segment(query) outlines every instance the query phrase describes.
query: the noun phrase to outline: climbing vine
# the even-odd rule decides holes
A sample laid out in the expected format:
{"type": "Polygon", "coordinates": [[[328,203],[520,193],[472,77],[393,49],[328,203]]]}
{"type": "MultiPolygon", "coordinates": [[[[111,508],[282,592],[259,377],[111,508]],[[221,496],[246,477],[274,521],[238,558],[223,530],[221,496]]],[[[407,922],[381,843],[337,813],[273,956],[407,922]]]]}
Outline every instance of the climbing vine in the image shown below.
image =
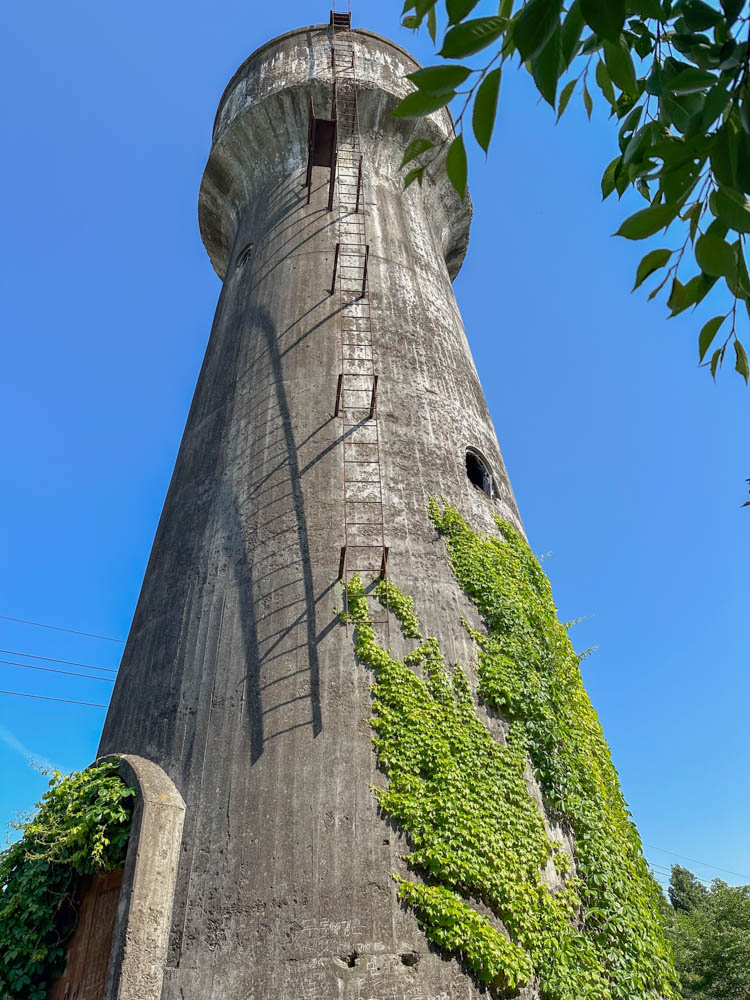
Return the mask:
{"type": "Polygon", "coordinates": [[[477,644],[478,695],[509,723],[505,742],[495,738],[478,714],[467,676],[459,666],[448,670],[436,638],[422,639],[412,600],[390,583],[381,582],[374,593],[399,617],[405,635],[420,642],[402,661],[377,644],[360,578],[353,578],[347,592],[358,657],[374,671],[374,746],[388,786],[374,790],[382,810],[406,832],[411,849],[406,861],[421,881],[396,876],[399,897],[412,908],[427,937],[447,954],[456,955],[478,981],[501,993],[534,982],[545,1000],[642,1000],[676,996],[675,975],[657,909],[658,890],[647,869],[598,721],[582,686],[578,658],[557,615],[547,578],[516,529],[499,519],[500,539],[475,534],[454,508],[431,503],[430,516],[444,538],[456,579],[482,615],[484,631],[465,626],[477,644]],[[531,793],[529,762],[544,797],[548,815],[569,828],[575,839],[574,865],[565,846],[556,839],[531,793]]]}
{"type": "Polygon", "coordinates": [[[13,826],[22,832],[22,837],[0,854],[0,1000],[44,1000],[50,982],[62,969],[66,942],[75,929],[76,919],[74,900],[77,881],[80,876],[122,867],[130,830],[135,790],[126,786],[117,775],[117,762],[107,761],[67,776],[53,770],[49,787],[32,818],[13,826]]]}

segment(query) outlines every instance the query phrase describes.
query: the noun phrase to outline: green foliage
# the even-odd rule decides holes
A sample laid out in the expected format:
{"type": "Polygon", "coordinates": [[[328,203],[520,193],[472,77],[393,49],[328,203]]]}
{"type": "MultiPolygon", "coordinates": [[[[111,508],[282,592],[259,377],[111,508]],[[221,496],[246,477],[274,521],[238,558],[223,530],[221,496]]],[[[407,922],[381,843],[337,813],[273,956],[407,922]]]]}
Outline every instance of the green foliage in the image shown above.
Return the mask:
{"type": "Polygon", "coordinates": [[[0,854],[0,1000],[44,1000],[49,982],[60,969],[65,952],[65,943],[75,928],[75,915],[72,904],[78,876],[116,869],[122,865],[131,824],[134,789],[128,787],[116,776],[117,763],[105,762],[66,777],[53,770],[49,789],[44,795],[35,815],[24,822],[13,825],[24,834],[0,854]]]}
{"type": "Polygon", "coordinates": [[[420,624],[415,612],[413,597],[404,594],[386,580],[382,578],[375,587],[375,594],[384,605],[392,610],[399,620],[404,637],[420,640],[423,638],[420,629],[420,624]]]}
{"type": "Polygon", "coordinates": [[[438,886],[429,886],[397,878],[399,898],[413,908],[428,938],[446,953],[461,955],[465,964],[480,981],[505,990],[514,990],[528,982],[532,978],[534,970],[524,951],[497,931],[471,907],[460,900],[455,893],[438,886]]]}
{"type": "Polygon", "coordinates": [[[672,906],[664,905],[667,934],[672,946],[685,1000],[746,1000],[750,995],[750,886],[731,887],[721,880],[715,880],[708,889],[701,885],[689,870],[673,865],[669,891],[672,906]]]}
{"type": "Polygon", "coordinates": [[[488,73],[478,88],[473,111],[473,126],[475,137],[484,151],[488,151],[496,116],[501,78],[501,70],[500,66],[488,73]]]}
{"type": "MultiPolygon", "coordinates": [[[[458,137],[451,145],[421,150],[417,171],[441,159],[455,188],[465,196],[463,124],[470,107],[473,136],[486,153],[492,136],[502,64],[517,54],[544,99],[562,116],[578,88],[589,118],[594,106],[589,83],[593,78],[611,116],[619,122],[619,150],[602,177],[603,197],[635,188],[649,205],[623,221],[616,234],[632,240],[646,239],[667,228],[675,234],[675,243],[663,264],[667,272],[648,298],[665,289],[671,316],[697,305],[716,287],[726,286],[733,301],[724,339],[707,360],[701,343],[700,362],[715,376],[731,343],[734,347],[735,371],[750,382],[750,362],[738,335],[737,305],[743,305],[750,316],[750,285],[745,258],[744,236],[750,232],[750,60],[749,38],[750,20],[742,0],[723,0],[720,6],[694,0],[503,0],[495,17],[471,17],[476,4],[470,0],[445,0],[447,22],[439,55],[446,59],[464,59],[492,47],[482,66],[460,68],[463,102],[455,121],[458,137]],[[685,277],[692,257],[699,272],[685,277]]],[[[395,115],[419,118],[456,98],[456,67],[448,63],[410,76],[418,89],[396,108],[395,115]]],[[[404,24],[417,29],[427,16],[435,29],[440,0],[404,0],[404,24]]],[[[645,281],[648,269],[648,253],[642,263],[645,281]]],[[[412,171],[406,180],[423,179],[412,171]]]]}
{"type": "MultiPolygon", "coordinates": [[[[358,577],[349,582],[348,603],[358,657],[375,672],[375,751],[389,784],[375,790],[382,810],[407,832],[411,851],[406,861],[427,883],[397,878],[400,898],[413,908],[428,938],[446,953],[458,956],[479,981],[499,991],[515,990],[537,978],[544,1000],[642,1000],[674,996],[674,974],[658,913],[659,893],[647,870],[596,716],[582,688],[577,657],[557,616],[546,577],[518,533],[508,523],[497,521],[503,539],[475,535],[453,508],[431,504],[430,514],[444,538],[457,580],[481,613],[487,631],[468,629],[477,644],[480,694],[489,706],[510,721],[507,741],[499,742],[478,715],[468,679],[458,666],[448,671],[436,638],[426,638],[402,662],[380,647],[369,621],[368,602],[358,577]],[[572,828],[576,843],[575,872],[567,851],[552,839],[529,787],[529,759],[550,812],[572,828]],[[505,930],[470,904],[480,899],[505,930]]],[[[422,638],[413,603],[391,583],[378,585],[377,596],[399,616],[405,636],[422,638]]]]}
{"type": "Polygon", "coordinates": [[[448,149],[445,161],[446,172],[453,186],[463,201],[466,193],[468,165],[463,137],[460,133],[452,142],[448,149]]]}
{"type": "Polygon", "coordinates": [[[675,910],[689,912],[706,902],[707,891],[703,884],[697,880],[689,870],[679,865],[674,865],[671,870],[670,885],[668,891],[670,901],[675,910]]]}

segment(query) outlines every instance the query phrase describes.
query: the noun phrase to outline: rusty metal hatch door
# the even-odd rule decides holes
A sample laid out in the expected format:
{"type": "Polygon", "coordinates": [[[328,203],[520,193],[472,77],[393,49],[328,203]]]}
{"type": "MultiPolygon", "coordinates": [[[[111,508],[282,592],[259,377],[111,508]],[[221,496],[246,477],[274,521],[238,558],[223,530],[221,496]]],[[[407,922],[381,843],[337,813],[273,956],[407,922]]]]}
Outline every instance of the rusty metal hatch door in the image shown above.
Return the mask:
{"type": "Polygon", "coordinates": [[[79,919],[77,927],[68,944],[65,970],[49,991],[48,1000],[103,1000],[110,953],[123,874],[122,869],[93,876],[86,876],[81,879],[78,892],[79,919]]]}

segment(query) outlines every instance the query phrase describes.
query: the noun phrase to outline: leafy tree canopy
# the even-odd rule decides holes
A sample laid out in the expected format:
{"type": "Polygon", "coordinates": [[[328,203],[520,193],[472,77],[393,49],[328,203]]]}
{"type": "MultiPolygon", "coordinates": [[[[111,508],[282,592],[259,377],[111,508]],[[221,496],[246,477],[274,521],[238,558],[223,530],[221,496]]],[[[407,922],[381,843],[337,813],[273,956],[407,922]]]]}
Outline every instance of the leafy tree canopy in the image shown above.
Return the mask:
{"type": "Polygon", "coordinates": [[[698,332],[698,359],[714,376],[729,352],[736,371],[749,383],[750,360],[738,332],[743,309],[750,315],[750,284],[744,247],[750,224],[750,86],[748,71],[750,20],[743,0],[518,0],[500,0],[496,16],[472,16],[479,0],[444,0],[444,13],[438,0],[405,0],[403,24],[416,30],[425,22],[434,44],[443,32],[438,54],[444,61],[409,75],[416,88],[393,112],[396,117],[419,119],[458,99],[463,102],[456,117],[456,135],[445,149],[418,137],[404,151],[405,183],[420,182],[433,166],[443,168],[463,199],[467,186],[466,122],[481,148],[488,151],[493,132],[503,69],[516,56],[527,69],[541,95],[561,116],[578,91],[589,117],[599,94],[619,124],[616,154],[604,171],[601,184],[604,198],[635,188],[646,204],[623,221],[616,234],[631,240],[645,240],[667,232],[644,256],[636,272],[634,289],[651,278],[657,281],[648,298],[664,290],[671,316],[700,304],[718,284],[728,289],[732,306],[709,319],[698,332]]]}
{"type": "Polygon", "coordinates": [[[675,964],[681,980],[683,1000],[750,1000],[750,886],[731,887],[720,879],[714,880],[709,889],[701,885],[691,872],[680,866],[673,866],[668,892],[672,905],[664,904],[664,915],[667,934],[674,952],[675,964]]]}
{"type": "Polygon", "coordinates": [[[672,869],[668,893],[670,901],[675,910],[689,913],[705,903],[707,895],[707,889],[689,870],[676,864],[672,869]]]}

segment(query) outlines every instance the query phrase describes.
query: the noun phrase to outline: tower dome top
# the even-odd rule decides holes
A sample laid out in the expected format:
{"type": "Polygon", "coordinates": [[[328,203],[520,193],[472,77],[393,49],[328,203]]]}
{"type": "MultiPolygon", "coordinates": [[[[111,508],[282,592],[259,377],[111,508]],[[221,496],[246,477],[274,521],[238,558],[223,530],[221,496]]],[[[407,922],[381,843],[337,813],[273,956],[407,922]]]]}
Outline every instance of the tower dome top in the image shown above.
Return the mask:
{"type": "MultiPolygon", "coordinates": [[[[239,66],[226,86],[220,99],[214,123],[213,138],[216,139],[216,132],[225,102],[240,79],[247,75],[251,68],[251,64],[267,50],[297,35],[310,35],[314,33],[321,33],[328,34],[331,26],[324,24],[316,24],[289,30],[265,42],[251,53],[239,66]]],[[[368,36],[372,39],[384,45],[393,49],[412,63],[415,69],[421,68],[421,64],[410,52],[387,37],[365,28],[358,27],[351,30],[358,36],[368,36]]]]}
{"type": "MultiPolygon", "coordinates": [[[[204,243],[216,272],[223,280],[244,206],[250,203],[271,176],[285,177],[299,170],[307,162],[308,116],[311,101],[318,116],[330,114],[333,81],[330,25],[314,25],[289,31],[265,43],[251,54],[236,71],[222,95],[213,128],[212,147],[199,195],[199,223],[204,243]]],[[[451,114],[446,107],[416,121],[392,118],[389,114],[414,87],[406,77],[421,65],[401,46],[365,28],[352,30],[360,130],[373,139],[378,158],[370,167],[401,182],[400,164],[403,150],[415,136],[428,138],[438,146],[451,138],[454,130],[451,114]]],[[[466,253],[471,217],[470,200],[461,201],[442,172],[437,170],[435,179],[418,194],[413,189],[409,195],[423,197],[431,202],[430,213],[439,229],[451,278],[456,276],[466,253]]]]}

